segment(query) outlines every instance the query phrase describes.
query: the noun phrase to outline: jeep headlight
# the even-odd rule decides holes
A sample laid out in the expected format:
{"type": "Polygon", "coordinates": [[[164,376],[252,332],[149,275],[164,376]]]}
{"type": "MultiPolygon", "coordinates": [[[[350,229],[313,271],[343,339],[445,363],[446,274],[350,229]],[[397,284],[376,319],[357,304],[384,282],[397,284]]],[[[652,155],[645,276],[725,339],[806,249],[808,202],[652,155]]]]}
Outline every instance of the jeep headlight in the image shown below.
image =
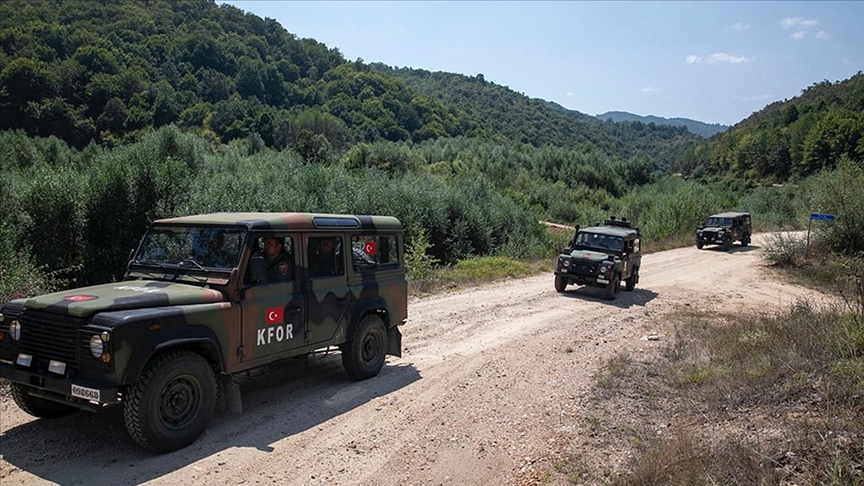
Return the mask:
{"type": "Polygon", "coordinates": [[[11,336],[14,341],[20,340],[21,336],[21,325],[19,320],[13,319],[10,324],[9,331],[11,336]]]}
{"type": "Polygon", "coordinates": [[[89,343],[89,348],[92,355],[96,358],[101,358],[105,350],[105,342],[107,341],[108,333],[104,333],[99,334],[95,334],[91,336],[89,343]]]}
{"type": "Polygon", "coordinates": [[[605,274],[608,271],[609,267],[607,266],[601,266],[599,270],[601,274],[605,274]]]}

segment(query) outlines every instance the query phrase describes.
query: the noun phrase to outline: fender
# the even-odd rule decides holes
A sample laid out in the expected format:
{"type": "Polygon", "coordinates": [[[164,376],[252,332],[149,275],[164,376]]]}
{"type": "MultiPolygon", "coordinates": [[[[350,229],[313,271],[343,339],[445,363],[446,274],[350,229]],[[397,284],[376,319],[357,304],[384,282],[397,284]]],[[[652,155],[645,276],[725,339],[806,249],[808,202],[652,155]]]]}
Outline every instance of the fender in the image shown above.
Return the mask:
{"type": "Polygon", "coordinates": [[[390,317],[386,311],[387,307],[384,301],[381,297],[373,297],[357,301],[352,307],[346,336],[352,336],[354,331],[364,316],[371,312],[378,314],[384,322],[385,327],[389,329],[395,326],[390,322],[390,317]]]}
{"type": "Polygon", "coordinates": [[[225,371],[225,358],[217,333],[223,336],[226,343],[230,343],[227,325],[224,319],[223,311],[231,306],[226,303],[214,303],[185,306],[165,307],[105,313],[97,315],[92,323],[112,328],[111,351],[113,355],[114,371],[114,382],[118,385],[124,385],[135,381],[141,376],[146,365],[154,355],[165,350],[180,347],[193,350],[218,366],[219,371],[225,371]]]}
{"type": "Polygon", "coordinates": [[[364,316],[370,313],[374,313],[381,317],[387,330],[388,341],[386,354],[401,357],[401,333],[398,328],[398,323],[392,323],[392,316],[388,313],[386,304],[381,297],[372,297],[356,302],[352,308],[346,335],[349,339],[354,333],[357,327],[364,316]]]}

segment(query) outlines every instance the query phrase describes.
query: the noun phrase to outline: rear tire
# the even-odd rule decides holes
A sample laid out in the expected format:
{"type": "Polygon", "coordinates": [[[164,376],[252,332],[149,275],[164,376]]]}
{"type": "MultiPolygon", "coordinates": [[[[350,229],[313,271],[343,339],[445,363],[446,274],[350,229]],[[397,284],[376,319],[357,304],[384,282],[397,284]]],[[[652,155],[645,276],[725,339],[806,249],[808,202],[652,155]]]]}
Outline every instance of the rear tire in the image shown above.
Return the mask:
{"type": "Polygon", "coordinates": [[[21,410],[35,417],[48,419],[62,417],[74,413],[79,410],[75,407],[28,394],[32,387],[18,383],[10,383],[11,394],[14,401],[21,410]]]}
{"type": "Polygon", "coordinates": [[[556,275],[555,278],[554,284],[556,291],[560,293],[564,291],[566,288],[567,284],[567,280],[563,277],[556,275]]]}
{"type": "Polygon", "coordinates": [[[148,365],[140,379],[128,387],[124,403],[124,416],[127,429],[134,440],[144,448],[158,452],[170,452],[184,447],[195,441],[205,430],[214,413],[217,396],[217,384],[213,369],[203,357],[190,351],[175,351],[159,356],[148,365]]]}
{"type": "Polygon", "coordinates": [[[387,346],[387,332],[383,322],[380,317],[374,314],[370,314],[363,318],[357,327],[352,338],[341,346],[341,350],[343,366],[347,374],[353,379],[358,381],[376,376],[380,371],[385,361],[387,346]]]}
{"type": "Polygon", "coordinates": [[[750,241],[750,235],[746,233],[745,233],[742,238],[741,242],[740,242],[742,247],[745,247],[749,245],[750,241]]]}

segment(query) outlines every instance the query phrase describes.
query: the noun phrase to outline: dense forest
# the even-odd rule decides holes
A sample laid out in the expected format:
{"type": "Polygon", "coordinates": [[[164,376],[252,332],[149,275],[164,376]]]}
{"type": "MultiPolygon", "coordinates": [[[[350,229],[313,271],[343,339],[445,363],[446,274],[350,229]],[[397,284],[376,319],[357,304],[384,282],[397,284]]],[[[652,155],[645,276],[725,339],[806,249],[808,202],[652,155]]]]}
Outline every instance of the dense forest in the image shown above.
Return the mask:
{"type": "MultiPolygon", "coordinates": [[[[845,81],[813,85],[796,98],[772,104],[727,131],[706,140],[680,127],[638,122],[611,123],[521,94],[484,78],[345,60],[338,49],[292,35],[277,23],[210,0],[87,1],[5,1],[0,4],[0,217],[0,297],[30,293],[51,287],[94,283],[120,278],[128,253],[151,219],[207,211],[314,211],[392,214],[404,221],[410,250],[417,248],[442,266],[476,256],[501,255],[513,258],[547,258],[555,246],[539,221],[590,223],[618,213],[641,225],[647,242],[688,235],[707,213],[730,209],[751,210],[760,227],[799,226],[815,204],[864,211],[860,202],[831,199],[839,194],[861,194],[864,149],[864,77],[860,73],[845,81]],[[825,180],[846,188],[825,195],[825,180]]],[[[840,235],[864,234],[853,220],[834,225],[840,235]]],[[[833,243],[844,251],[862,251],[861,243],[838,237],[833,243]]]]}

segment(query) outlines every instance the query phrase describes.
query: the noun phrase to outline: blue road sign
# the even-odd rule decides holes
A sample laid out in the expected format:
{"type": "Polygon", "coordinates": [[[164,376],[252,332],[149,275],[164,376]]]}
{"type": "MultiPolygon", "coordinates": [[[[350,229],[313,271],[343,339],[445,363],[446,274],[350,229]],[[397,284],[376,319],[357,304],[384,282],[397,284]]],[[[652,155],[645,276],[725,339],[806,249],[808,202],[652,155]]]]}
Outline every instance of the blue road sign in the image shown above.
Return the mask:
{"type": "Polygon", "coordinates": [[[813,220],[832,222],[834,221],[834,215],[828,214],[815,213],[811,213],[810,215],[810,219],[813,220]]]}

